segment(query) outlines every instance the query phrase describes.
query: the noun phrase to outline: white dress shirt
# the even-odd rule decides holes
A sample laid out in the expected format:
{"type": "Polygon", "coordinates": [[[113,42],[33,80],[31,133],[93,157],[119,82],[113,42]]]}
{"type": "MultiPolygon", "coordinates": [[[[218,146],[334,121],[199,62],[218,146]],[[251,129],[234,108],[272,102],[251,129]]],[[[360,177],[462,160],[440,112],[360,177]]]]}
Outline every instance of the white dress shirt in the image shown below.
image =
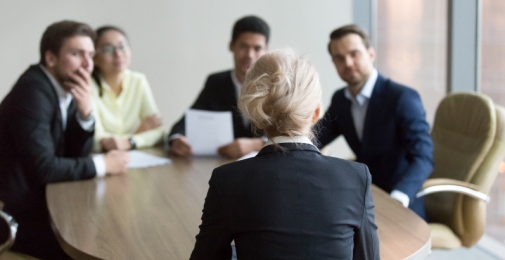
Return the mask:
{"type": "Polygon", "coordinates": [[[359,140],[363,139],[362,138],[364,126],[369,101],[372,95],[373,90],[378,77],[378,71],[374,68],[370,76],[358,95],[354,98],[347,87],[345,90],[345,97],[351,101],[351,113],[356,131],[359,140]]]}

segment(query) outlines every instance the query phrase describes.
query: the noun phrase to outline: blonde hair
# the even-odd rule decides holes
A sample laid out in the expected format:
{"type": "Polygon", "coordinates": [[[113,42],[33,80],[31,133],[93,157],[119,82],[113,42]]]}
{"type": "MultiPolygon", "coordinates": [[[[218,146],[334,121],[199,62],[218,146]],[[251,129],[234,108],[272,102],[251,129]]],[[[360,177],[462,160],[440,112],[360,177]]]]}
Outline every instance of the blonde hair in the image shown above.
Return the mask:
{"type": "Polygon", "coordinates": [[[312,64],[308,59],[297,54],[292,49],[282,49],[269,52],[259,58],[246,75],[238,104],[239,108],[251,121],[255,127],[262,129],[267,137],[273,137],[281,135],[290,137],[297,136],[306,136],[312,139],[313,135],[311,127],[314,113],[321,103],[322,90],[317,72],[312,64]]]}

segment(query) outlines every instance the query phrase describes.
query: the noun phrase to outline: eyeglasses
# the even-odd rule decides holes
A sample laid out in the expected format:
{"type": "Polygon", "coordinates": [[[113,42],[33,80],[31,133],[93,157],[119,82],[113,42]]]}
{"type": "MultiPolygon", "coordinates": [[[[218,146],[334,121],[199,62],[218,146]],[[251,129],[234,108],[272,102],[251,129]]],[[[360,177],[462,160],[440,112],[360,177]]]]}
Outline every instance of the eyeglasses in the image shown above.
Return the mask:
{"type": "Polygon", "coordinates": [[[98,53],[101,53],[107,55],[111,55],[115,53],[117,51],[122,52],[124,53],[127,49],[128,51],[128,45],[124,44],[119,44],[118,46],[110,45],[106,45],[101,48],[102,49],[97,50],[98,53]]]}

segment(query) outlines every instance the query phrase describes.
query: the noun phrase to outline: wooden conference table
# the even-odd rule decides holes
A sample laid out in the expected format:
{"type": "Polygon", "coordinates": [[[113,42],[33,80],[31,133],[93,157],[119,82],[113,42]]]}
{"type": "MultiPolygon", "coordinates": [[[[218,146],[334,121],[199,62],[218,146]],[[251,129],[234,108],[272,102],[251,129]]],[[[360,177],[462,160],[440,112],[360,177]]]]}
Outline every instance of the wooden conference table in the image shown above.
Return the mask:
{"type": "MultiPolygon", "coordinates": [[[[195,237],[199,230],[200,220],[212,169],[229,161],[224,159],[210,158],[196,158],[190,159],[172,158],[172,164],[142,169],[130,169],[127,175],[73,182],[59,183],[48,185],[46,194],[48,206],[56,232],[65,251],[75,259],[188,259],[195,244],[195,237]]],[[[397,202],[391,199],[388,194],[374,186],[373,191],[376,221],[380,243],[381,259],[424,259],[431,251],[430,229],[427,224],[410,210],[404,208],[397,202]]],[[[149,150],[150,153],[162,155],[161,151],[149,150]]]]}

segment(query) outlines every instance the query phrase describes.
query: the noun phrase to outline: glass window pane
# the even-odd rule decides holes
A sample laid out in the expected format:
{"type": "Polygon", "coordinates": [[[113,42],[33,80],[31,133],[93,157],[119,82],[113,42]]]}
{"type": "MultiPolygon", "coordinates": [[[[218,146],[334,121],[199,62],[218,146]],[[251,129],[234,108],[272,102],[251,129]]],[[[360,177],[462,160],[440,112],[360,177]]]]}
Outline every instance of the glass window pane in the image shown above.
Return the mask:
{"type": "Polygon", "coordinates": [[[502,17],[505,12],[505,1],[499,0],[484,0],[482,3],[482,16],[481,35],[482,39],[481,44],[481,91],[491,97],[495,103],[505,106],[505,87],[503,87],[505,80],[505,19],[502,17]]]}
{"type": "MultiPolygon", "coordinates": [[[[498,105],[505,106],[505,69],[505,19],[502,17],[505,12],[505,1],[501,0],[483,0],[482,5],[481,44],[481,71],[480,86],[482,93],[487,94],[498,105]]],[[[502,242],[505,242],[505,163],[502,163],[499,174],[490,191],[491,200],[487,207],[487,220],[485,233],[497,239],[502,242]]]]}
{"type": "Polygon", "coordinates": [[[427,121],[432,124],[437,106],[441,99],[446,95],[447,69],[447,25],[448,17],[447,12],[448,0],[378,0],[377,5],[376,62],[379,72],[395,81],[416,89],[420,94],[427,113],[427,121]]]}

